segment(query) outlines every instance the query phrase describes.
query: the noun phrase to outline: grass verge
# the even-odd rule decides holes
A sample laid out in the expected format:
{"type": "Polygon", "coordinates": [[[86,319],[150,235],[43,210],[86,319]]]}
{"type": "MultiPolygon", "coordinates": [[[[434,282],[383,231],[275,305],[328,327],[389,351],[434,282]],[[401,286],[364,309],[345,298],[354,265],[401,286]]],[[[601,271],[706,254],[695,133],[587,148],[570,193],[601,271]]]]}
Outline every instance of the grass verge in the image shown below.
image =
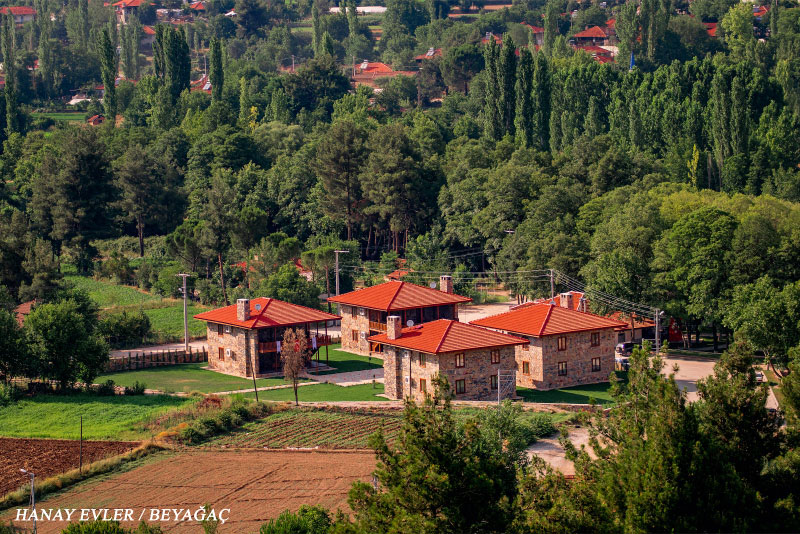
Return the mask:
{"type": "MultiPolygon", "coordinates": [[[[298,387],[298,397],[300,402],[326,402],[349,401],[387,401],[388,399],[376,396],[384,392],[383,384],[377,382],[373,388],[373,384],[367,384],[345,387],[329,384],[318,384],[298,387]]],[[[260,401],[289,401],[294,402],[294,392],[292,387],[278,390],[262,391],[257,394],[260,401]]],[[[244,395],[248,398],[256,398],[253,392],[244,395]]]]}
{"type": "MultiPolygon", "coordinates": [[[[335,370],[313,373],[318,376],[346,372],[360,371],[367,370],[382,369],[383,365],[383,361],[379,358],[359,355],[348,352],[342,351],[340,343],[328,347],[328,356],[327,361],[328,365],[335,368],[335,370]]],[[[325,347],[319,351],[319,358],[320,362],[326,362],[325,347]]]]}
{"type": "MultiPolygon", "coordinates": [[[[605,405],[614,403],[609,390],[611,385],[607,382],[602,383],[585,385],[550,390],[544,391],[517,386],[517,393],[525,402],[540,403],[592,404],[592,400],[595,404],[605,405]]],[[[617,376],[623,383],[627,381],[627,372],[616,372],[617,376]]]]}

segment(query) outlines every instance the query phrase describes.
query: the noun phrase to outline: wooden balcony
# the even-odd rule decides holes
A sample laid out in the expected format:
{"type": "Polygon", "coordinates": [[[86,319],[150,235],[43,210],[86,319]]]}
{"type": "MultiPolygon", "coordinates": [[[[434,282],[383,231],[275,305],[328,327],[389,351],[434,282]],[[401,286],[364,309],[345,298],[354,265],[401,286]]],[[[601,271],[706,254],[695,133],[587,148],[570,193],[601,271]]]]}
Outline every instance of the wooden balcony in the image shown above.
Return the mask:
{"type": "Polygon", "coordinates": [[[383,323],[375,321],[369,321],[369,329],[381,332],[386,332],[387,328],[385,323],[383,323]]]}
{"type": "MultiPolygon", "coordinates": [[[[273,341],[274,342],[258,342],[258,353],[264,353],[277,352],[277,342],[273,341]]],[[[316,336],[316,346],[319,347],[330,345],[332,344],[331,337],[330,335],[318,334],[316,336]]],[[[307,339],[308,347],[313,348],[312,339],[310,339],[315,336],[311,336],[307,339]]]]}
{"type": "Polygon", "coordinates": [[[277,352],[277,342],[258,342],[258,349],[259,353],[277,352]]]}

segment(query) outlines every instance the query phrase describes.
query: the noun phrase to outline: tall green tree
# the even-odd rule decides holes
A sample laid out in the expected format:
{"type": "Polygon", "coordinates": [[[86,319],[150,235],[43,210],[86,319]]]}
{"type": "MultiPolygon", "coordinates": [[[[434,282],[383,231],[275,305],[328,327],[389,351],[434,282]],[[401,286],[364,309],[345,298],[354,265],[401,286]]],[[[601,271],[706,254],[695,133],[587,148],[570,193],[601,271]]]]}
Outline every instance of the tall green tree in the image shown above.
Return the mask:
{"type": "Polygon", "coordinates": [[[128,24],[123,27],[121,35],[121,49],[122,69],[126,78],[134,80],[138,80],[139,76],[139,50],[142,33],[142,27],[137,17],[133,14],[129,19],[128,24]]]}
{"type": "Polygon", "coordinates": [[[516,131],[516,141],[518,146],[527,148],[533,146],[534,131],[533,104],[533,73],[534,69],[532,56],[530,50],[526,47],[520,48],[520,54],[515,91],[516,95],[515,127],[516,131]]]}
{"type": "Polygon", "coordinates": [[[517,67],[516,48],[510,34],[506,34],[504,38],[497,65],[498,75],[498,81],[500,84],[500,98],[498,102],[499,111],[501,118],[503,131],[502,135],[511,135],[513,139],[515,131],[515,122],[516,100],[515,89],[517,77],[517,67]]]}
{"type": "Polygon", "coordinates": [[[2,17],[2,23],[0,39],[2,43],[3,64],[5,77],[5,86],[4,91],[6,110],[6,136],[22,132],[23,121],[22,112],[19,107],[17,84],[18,79],[16,53],[16,32],[13,17],[10,13],[2,17]]]}
{"type": "Polygon", "coordinates": [[[486,93],[483,113],[484,127],[484,133],[491,139],[499,140],[503,134],[503,117],[501,110],[502,87],[499,73],[500,63],[500,49],[493,39],[490,40],[485,49],[484,55],[486,82],[486,93]]]}
{"type": "Polygon", "coordinates": [[[561,3],[557,0],[550,0],[546,3],[544,18],[544,30],[542,50],[547,57],[552,55],[556,37],[560,35],[558,24],[561,11],[561,3]]]}
{"type": "Polygon", "coordinates": [[[222,62],[222,46],[220,40],[216,38],[212,38],[210,46],[210,63],[209,78],[212,88],[212,101],[219,102],[222,97],[224,82],[224,74],[222,62]]]}
{"type": "Polygon", "coordinates": [[[115,124],[116,118],[117,101],[116,94],[116,80],[117,70],[116,53],[115,48],[111,40],[108,29],[104,28],[101,33],[98,47],[101,63],[101,74],[104,86],[104,95],[103,100],[105,115],[110,124],[115,124]]]}
{"type": "Polygon", "coordinates": [[[533,129],[532,140],[532,147],[543,151],[549,149],[551,105],[551,80],[548,60],[544,53],[536,53],[534,57],[534,66],[532,79],[531,120],[533,129]]]}

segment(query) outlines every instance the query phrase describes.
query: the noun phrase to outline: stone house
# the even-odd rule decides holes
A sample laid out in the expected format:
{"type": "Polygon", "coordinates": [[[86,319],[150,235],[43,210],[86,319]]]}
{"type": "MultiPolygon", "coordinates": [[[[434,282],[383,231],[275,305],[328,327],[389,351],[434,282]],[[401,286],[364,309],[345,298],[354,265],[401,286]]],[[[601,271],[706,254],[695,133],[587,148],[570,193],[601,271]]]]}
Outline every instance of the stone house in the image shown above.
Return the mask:
{"type": "Polygon", "coordinates": [[[576,310],[572,306],[571,300],[562,296],[559,305],[549,301],[517,308],[504,313],[472,321],[471,324],[494,329],[502,332],[525,337],[529,340],[528,344],[516,348],[517,385],[542,390],[604,382],[614,369],[614,351],[617,340],[616,328],[625,327],[624,322],[576,310]]]}
{"type": "Polygon", "coordinates": [[[389,398],[396,399],[411,397],[418,402],[433,392],[433,380],[438,375],[446,377],[456,400],[484,400],[495,401],[499,398],[512,398],[516,396],[515,364],[515,347],[528,343],[525,339],[449,319],[441,319],[402,329],[401,317],[393,315],[387,318],[387,332],[369,338],[370,342],[378,343],[383,349],[384,375],[384,392],[389,398]]]}
{"type": "Polygon", "coordinates": [[[472,300],[472,299],[454,294],[451,276],[441,276],[439,290],[401,281],[391,281],[329,298],[329,302],[337,303],[342,317],[341,328],[341,343],[343,349],[366,355],[383,352],[379,343],[367,341],[370,336],[386,332],[386,322],[389,315],[400,316],[402,325],[410,326],[440,319],[458,320],[458,305],[472,300]]]}
{"type": "Polygon", "coordinates": [[[197,314],[193,317],[207,322],[208,363],[210,368],[229,374],[250,378],[254,365],[256,377],[281,372],[280,345],[286,328],[297,328],[305,331],[312,354],[331,344],[331,339],[327,332],[327,322],[337,320],[340,316],[274,299],[262,298],[251,299],[239,299],[236,304],[197,314]]]}

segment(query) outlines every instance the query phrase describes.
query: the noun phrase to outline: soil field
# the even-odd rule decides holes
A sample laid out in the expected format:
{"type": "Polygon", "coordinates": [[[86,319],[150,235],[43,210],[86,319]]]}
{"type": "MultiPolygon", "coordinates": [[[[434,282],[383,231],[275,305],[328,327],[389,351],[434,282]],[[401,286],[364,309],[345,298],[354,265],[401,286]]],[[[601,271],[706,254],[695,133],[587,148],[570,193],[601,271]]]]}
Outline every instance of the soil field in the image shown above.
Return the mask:
{"type": "Polygon", "coordinates": [[[382,428],[389,441],[398,433],[402,423],[402,416],[398,413],[368,412],[287,411],[274,414],[259,421],[246,424],[241,429],[206,443],[210,447],[253,448],[285,448],[289,447],[310,448],[316,447],[330,449],[368,449],[368,437],[382,428]]]}
{"type": "MultiPolygon", "coordinates": [[[[152,508],[195,510],[207,503],[215,510],[230,509],[226,523],[220,526],[220,531],[229,534],[257,532],[262,524],[287,509],[295,511],[303,504],[321,505],[330,509],[348,511],[347,494],[354,481],[361,480],[369,481],[375,465],[374,453],[349,451],[214,451],[194,449],[186,452],[165,455],[128,471],[98,478],[78,485],[37,503],[37,508],[133,508],[134,522],[122,522],[123,526],[134,528],[144,509],[143,518],[147,520],[152,508]]],[[[188,521],[152,521],[161,526],[165,532],[195,534],[203,529],[193,520],[188,521]]],[[[38,531],[42,534],[55,534],[65,527],[64,522],[38,522],[38,531]]],[[[0,521],[12,519],[15,512],[14,508],[0,516],[0,521]]],[[[20,526],[31,527],[25,522],[14,523],[20,526]]]]}
{"type": "MultiPolygon", "coordinates": [[[[79,467],[79,441],[71,440],[30,439],[0,438],[0,496],[15,490],[28,481],[29,477],[19,472],[21,467],[35,472],[38,481],[46,478],[79,467]]],[[[139,445],[135,442],[84,441],[82,447],[84,465],[111,456],[123,453],[139,445]]]]}

